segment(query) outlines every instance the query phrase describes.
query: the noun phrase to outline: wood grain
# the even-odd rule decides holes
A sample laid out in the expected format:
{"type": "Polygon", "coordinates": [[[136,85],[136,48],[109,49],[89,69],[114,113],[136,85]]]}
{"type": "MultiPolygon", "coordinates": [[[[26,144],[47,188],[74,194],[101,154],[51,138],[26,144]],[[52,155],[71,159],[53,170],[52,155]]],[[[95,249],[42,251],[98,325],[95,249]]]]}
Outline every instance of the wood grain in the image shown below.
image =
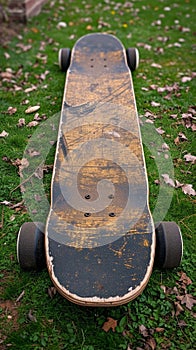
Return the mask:
{"type": "Polygon", "coordinates": [[[82,305],[97,306],[119,305],[128,301],[139,295],[146,285],[150,276],[153,265],[155,245],[155,238],[154,227],[148,204],[148,189],[147,178],[134,93],[131,74],[126,62],[125,49],[118,39],[110,35],[104,34],[92,34],[82,38],[77,42],[72,51],[71,63],[66,78],[59,133],[51,189],[51,208],[46,227],[46,237],[48,268],[52,279],[58,290],[62,295],[72,301],[82,305]]]}

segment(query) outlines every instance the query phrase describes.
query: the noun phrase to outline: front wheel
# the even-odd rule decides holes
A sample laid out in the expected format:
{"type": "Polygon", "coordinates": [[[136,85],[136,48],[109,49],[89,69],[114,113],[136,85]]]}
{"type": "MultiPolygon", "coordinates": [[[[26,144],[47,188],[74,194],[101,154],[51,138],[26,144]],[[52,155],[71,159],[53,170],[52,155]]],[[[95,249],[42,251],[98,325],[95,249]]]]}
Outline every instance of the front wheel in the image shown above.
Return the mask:
{"type": "Polygon", "coordinates": [[[183,244],[181,232],[179,226],[174,222],[160,222],[155,225],[156,239],[155,263],[155,267],[162,268],[174,268],[179,266],[181,262],[183,253],[183,244]]]}
{"type": "Polygon", "coordinates": [[[127,62],[129,67],[131,71],[133,71],[137,69],[139,65],[139,52],[137,48],[128,48],[126,51],[127,58],[127,62]]]}
{"type": "Polygon", "coordinates": [[[69,48],[63,48],[59,50],[58,56],[59,68],[64,72],[66,72],[68,68],[70,63],[71,51],[69,48]]]}
{"type": "Polygon", "coordinates": [[[21,268],[25,270],[41,270],[46,264],[45,256],[44,239],[44,227],[41,223],[25,222],[21,227],[18,234],[17,247],[17,258],[21,268]]]}

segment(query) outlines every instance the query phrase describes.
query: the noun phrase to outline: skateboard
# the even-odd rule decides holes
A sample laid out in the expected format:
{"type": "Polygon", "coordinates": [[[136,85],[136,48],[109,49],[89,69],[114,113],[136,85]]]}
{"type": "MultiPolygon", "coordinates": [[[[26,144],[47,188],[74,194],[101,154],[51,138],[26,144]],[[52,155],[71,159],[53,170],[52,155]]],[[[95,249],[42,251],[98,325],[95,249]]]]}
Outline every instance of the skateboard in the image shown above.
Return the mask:
{"type": "Polygon", "coordinates": [[[161,267],[175,267],[179,265],[182,257],[182,240],[179,227],[175,223],[161,222],[155,225],[153,221],[148,202],[149,192],[145,162],[131,72],[137,68],[139,61],[139,55],[137,49],[132,48],[125,50],[124,46],[114,35],[96,33],[83,36],[77,41],[72,50],[62,48],[59,52],[59,66],[66,74],[65,85],[51,186],[51,204],[45,228],[41,229],[36,223],[24,223],[18,234],[17,250],[18,260],[22,268],[27,269],[33,267],[38,269],[46,263],[50,277],[58,292],[70,301],[80,305],[93,306],[115,306],[127,303],[140,295],[146,286],[152,273],[154,264],[161,267]]]}

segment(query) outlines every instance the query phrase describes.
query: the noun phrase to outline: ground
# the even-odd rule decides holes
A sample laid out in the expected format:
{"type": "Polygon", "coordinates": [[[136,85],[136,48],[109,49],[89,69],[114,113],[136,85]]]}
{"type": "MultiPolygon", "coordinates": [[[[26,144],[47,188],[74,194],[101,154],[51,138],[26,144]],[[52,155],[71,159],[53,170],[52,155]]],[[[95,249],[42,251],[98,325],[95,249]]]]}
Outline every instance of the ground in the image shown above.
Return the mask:
{"type": "MultiPolygon", "coordinates": [[[[169,0],[147,0],[121,2],[112,0],[103,1],[97,0],[54,0],[47,2],[39,16],[32,18],[27,24],[11,23],[0,24],[0,136],[0,172],[1,176],[0,201],[0,350],[10,349],[19,350],[65,349],[74,350],[156,350],[192,350],[195,346],[196,337],[195,332],[195,263],[196,239],[195,232],[195,196],[196,192],[195,175],[195,118],[196,114],[195,101],[196,90],[195,67],[195,6],[191,0],[176,0],[174,4],[169,0]],[[164,220],[177,222],[181,228],[184,242],[184,256],[180,267],[173,270],[154,270],[148,285],[141,296],[126,305],[114,308],[83,308],[75,305],[60,296],[52,285],[47,271],[26,273],[21,270],[17,261],[16,252],[17,234],[22,224],[31,219],[22,201],[23,197],[19,190],[20,178],[20,168],[25,149],[32,137],[47,121],[52,120],[52,127],[55,131],[53,116],[60,111],[62,100],[65,76],[58,68],[58,50],[62,47],[72,48],[76,40],[90,32],[107,32],[116,35],[126,47],[137,47],[140,52],[140,66],[133,76],[135,92],[140,119],[148,173],[151,209],[155,218],[164,207],[159,204],[159,187],[174,194],[164,220]],[[150,129],[150,125],[154,125],[156,136],[162,139],[159,147],[155,147],[152,139],[146,136],[145,131],[150,129]],[[173,168],[159,172],[157,155],[164,159],[163,166],[171,156],[173,168]],[[26,109],[37,105],[41,108],[34,114],[25,114],[26,109]]],[[[52,148],[46,160],[44,182],[46,194],[50,197],[50,185],[55,149],[52,148]]],[[[30,208],[34,214],[40,202],[40,194],[38,191],[30,208]]],[[[36,153],[31,152],[32,159],[36,159],[36,153]]],[[[49,140],[51,146],[55,141],[53,137],[49,140]]]]}
{"type": "Polygon", "coordinates": [[[5,48],[6,48],[8,44],[14,37],[18,36],[23,29],[25,25],[22,23],[17,23],[12,21],[6,22],[2,21],[1,23],[0,21],[0,45],[5,48]]]}

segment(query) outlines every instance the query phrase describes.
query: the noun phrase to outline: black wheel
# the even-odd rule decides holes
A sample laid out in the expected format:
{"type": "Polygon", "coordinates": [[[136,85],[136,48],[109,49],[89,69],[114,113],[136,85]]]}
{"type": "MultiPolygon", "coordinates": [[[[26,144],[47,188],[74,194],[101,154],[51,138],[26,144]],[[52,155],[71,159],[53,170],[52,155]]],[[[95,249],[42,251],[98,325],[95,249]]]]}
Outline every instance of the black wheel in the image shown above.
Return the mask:
{"type": "Polygon", "coordinates": [[[66,72],[69,66],[70,62],[71,50],[68,48],[63,48],[59,50],[58,58],[59,64],[60,69],[64,72],[66,72]]]}
{"type": "Polygon", "coordinates": [[[46,264],[45,258],[44,239],[44,227],[41,223],[25,222],[21,227],[18,234],[17,247],[17,257],[21,268],[25,270],[30,270],[32,269],[37,270],[41,270],[46,264]]]}
{"type": "Polygon", "coordinates": [[[137,69],[139,65],[139,52],[137,48],[128,48],[126,51],[127,58],[127,62],[129,67],[131,71],[133,71],[137,69]]]}
{"type": "Polygon", "coordinates": [[[160,222],[155,225],[156,237],[156,242],[155,263],[155,267],[164,268],[174,268],[180,265],[183,253],[183,243],[180,229],[178,225],[174,222],[160,222]]]}

